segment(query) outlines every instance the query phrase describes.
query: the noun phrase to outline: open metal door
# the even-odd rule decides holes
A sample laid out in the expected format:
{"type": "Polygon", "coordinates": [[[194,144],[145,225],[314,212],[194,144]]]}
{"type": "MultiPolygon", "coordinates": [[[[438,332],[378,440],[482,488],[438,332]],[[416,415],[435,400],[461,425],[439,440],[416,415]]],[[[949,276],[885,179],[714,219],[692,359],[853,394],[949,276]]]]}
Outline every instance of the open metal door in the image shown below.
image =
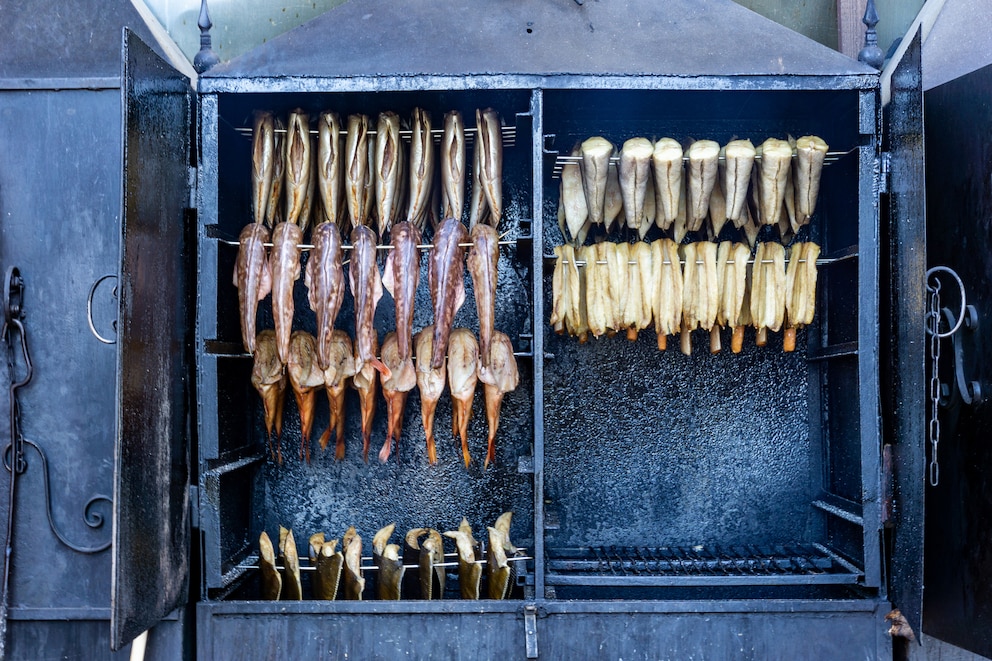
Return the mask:
{"type": "Polygon", "coordinates": [[[125,28],[122,42],[123,202],[119,290],[117,416],[113,524],[113,568],[111,644],[116,651],[187,600],[190,533],[189,526],[189,450],[187,444],[187,319],[185,245],[186,210],[189,204],[189,162],[192,91],[189,82],[125,28]]]}
{"type": "MultiPolygon", "coordinates": [[[[992,444],[988,435],[992,425],[992,344],[989,333],[992,323],[992,258],[989,251],[992,235],[992,64],[925,91],[925,110],[927,125],[927,249],[929,266],[947,266],[959,275],[974,313],[960,330],[941,342],[940,381],[948,387],[939,415],[941,432],[936,457],[940,469],[938,485],[927,487],[926,576],[924,633],[986,657],[992,657],[992,591],[988,590],[992,567],[992,544],[988,543],[992,522],[992,444]],[[978,383],[984,396],[975,389],[978,383]]],[[[944,277],[940,305],[957,317],[961,303],[955,282],[944,277]]]]}
{"type": "Polygon", "coordinates": [[[891,343],[887,346],[887,390],[883,415],[886,429],[885,463],[891,466],[893,504],[887,540],[890,560],[889,597],[894,606],[900,609],[915,632],[920,633],[922,615],[925,460],[926,419],[925,306],[926,250],[925,215],[925,189],[921,57],[921,36],[917,33],[893,72],[891,100],[884,112],[886,132],[884,150],[889,156],[890,170],[888,202],[887,244],[889,269],[888,298],[891,343]]]}

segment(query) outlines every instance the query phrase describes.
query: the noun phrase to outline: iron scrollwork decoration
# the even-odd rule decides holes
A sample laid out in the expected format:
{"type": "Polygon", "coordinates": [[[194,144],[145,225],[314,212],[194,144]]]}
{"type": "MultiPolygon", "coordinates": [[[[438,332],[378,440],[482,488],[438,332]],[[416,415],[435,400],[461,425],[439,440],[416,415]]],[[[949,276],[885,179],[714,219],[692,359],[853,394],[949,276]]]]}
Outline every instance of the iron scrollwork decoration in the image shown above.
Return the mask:
{"type": "MultiPolygon", "coordinates": [[[[2,457],[4,468],[11,473],[11,505],[14,503],[14,487],[16,476],[25,472],[29,466],[24,453],[24,447],[29,446],[38,454],[43,477],[46,512],[51,530],[58,540],[73,551],[84,554],[94,554],[107,550],[111,545],[111,540],[92,546],[86,546],[73,543],[59,528],[55,521],[53,512],[47,456],[39,444],[24,437],[21,432],[20,409],[17,397],[18,390],[30,382],[33,372],[24,324],[24,313],[22,308],[23,292],[23,281],[15,267],[7,271],[6,282],[5,319],[3,328],[0,334],[7,346],[7,361],[10,378],[10,428],[11,438],[5,448],[2,457]],[[14,379],[15,363],[13,333],[19,335],[21,356],[25,369],[25,376],[19,381],[14,379]]],[[[112,499],[106,495],[98,494],[88,500],[82,510],[83,521],[90,529],[101,529],[104,525],[106,517],[94,508],[100,501],[112,506],[112,499]]],[[[10,534],[13,528],[13,517],[14,507],[10,506],[8,510],[8,534],[7,553],[11,552],[10,534]]],[[[90,299],[96,287],[106,276],[96,282],[90,292],[90,299]]],[[[91,300],[87,300],[89,313],[91,300]]],[[[114,343],[102,338],[103,342],[114,343]]]]}

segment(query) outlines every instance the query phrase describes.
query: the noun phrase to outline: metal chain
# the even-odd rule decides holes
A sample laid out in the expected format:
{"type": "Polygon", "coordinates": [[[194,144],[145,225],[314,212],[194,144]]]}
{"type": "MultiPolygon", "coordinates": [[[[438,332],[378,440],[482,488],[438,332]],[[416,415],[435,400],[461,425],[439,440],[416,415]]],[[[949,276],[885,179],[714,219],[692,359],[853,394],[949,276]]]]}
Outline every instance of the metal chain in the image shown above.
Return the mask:
{"type": "Polygon", "coordinates": [[[940,336],[939,332],[940,318],[940,282],[935,277],[932,284],[927,284],[928,293],[927,322],[930,331],[930,345],[931,371],[929,387],[929,397],[931,409],[931,414],[928,429],[928,437],[931,447],[931,459],[928,471],[930,484],[936,487],[939,483],[938,447],[940,439],[940,425],[938,414],[940,399],[939,363],[940,353],[940,336]]]}

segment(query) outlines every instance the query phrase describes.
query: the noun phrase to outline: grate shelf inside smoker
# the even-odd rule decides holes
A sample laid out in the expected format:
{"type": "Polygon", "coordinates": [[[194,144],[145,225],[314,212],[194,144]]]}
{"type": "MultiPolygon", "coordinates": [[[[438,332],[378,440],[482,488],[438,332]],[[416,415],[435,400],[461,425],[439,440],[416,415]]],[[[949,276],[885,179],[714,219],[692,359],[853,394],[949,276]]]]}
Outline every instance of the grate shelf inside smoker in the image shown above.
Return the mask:
{"type": "Polygon", "coordinates": [[[853,565],[820,545],[795,543],[776,545],[747,545],[731,546],[709,545],[652,547],[606,546],[550,549],[547,555],[548,583],[560,585],[577,584],[623,585],[628,584],[661,585],[696,584],[767,584],[856,583],[864,574],[853,565]]]}

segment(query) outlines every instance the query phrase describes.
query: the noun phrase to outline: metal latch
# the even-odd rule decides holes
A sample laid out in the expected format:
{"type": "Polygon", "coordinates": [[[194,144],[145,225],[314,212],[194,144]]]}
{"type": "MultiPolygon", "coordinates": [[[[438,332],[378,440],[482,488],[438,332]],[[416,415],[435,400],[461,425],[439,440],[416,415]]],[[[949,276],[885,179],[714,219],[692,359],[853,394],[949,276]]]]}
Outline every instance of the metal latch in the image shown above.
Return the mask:
{"type": "Polygon", "coordinates": [[[537,629],[536,625],[537,613],[537,608],[535,604],[526,604],[524,611],[525,635],[525,650],[527,659],[535,659],[539,658],[537,638],[537,629]]]}

